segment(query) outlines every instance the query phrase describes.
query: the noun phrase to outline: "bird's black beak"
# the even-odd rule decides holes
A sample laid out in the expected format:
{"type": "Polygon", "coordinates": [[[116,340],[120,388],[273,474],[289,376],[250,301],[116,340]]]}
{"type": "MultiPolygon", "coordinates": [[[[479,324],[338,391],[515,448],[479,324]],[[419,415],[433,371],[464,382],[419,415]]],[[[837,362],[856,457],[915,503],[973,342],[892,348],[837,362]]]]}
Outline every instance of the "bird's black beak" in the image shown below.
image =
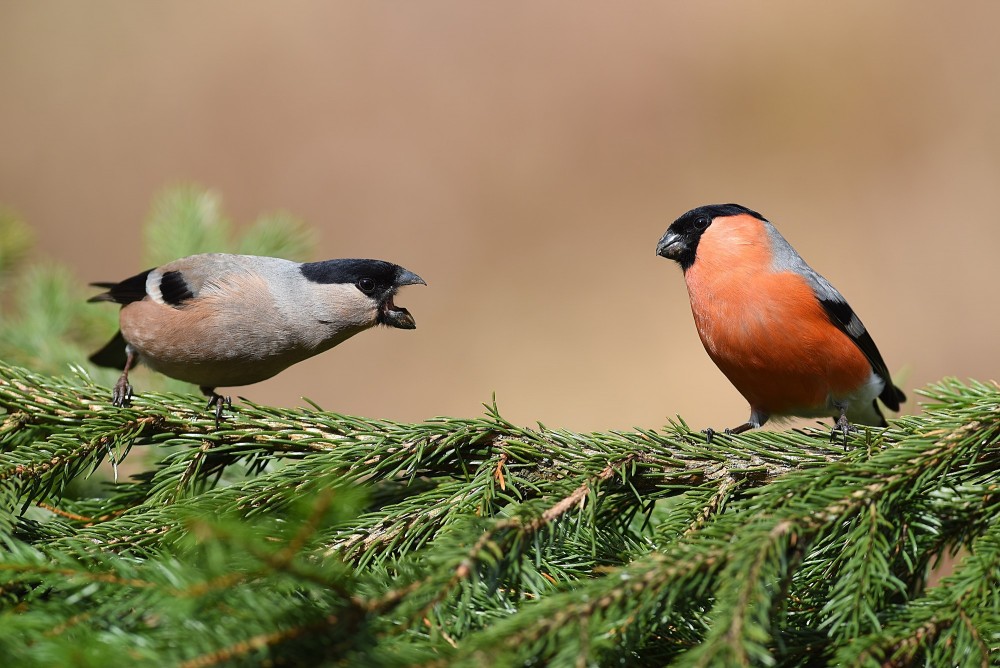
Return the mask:
{"type": "Polygon", "coordinates": [[[668,230],[659,241],[656,248],[656,255],[666,258],[676,260],[687,250],[687,243],[683,236],[668,230]]]}
{"type": "Polygon", "coordinates": [[[397,274],[395,282],[397,286],[413,285],[417,284],[426,285],[426,282],[420,277],[414,273],[404,269],[400,268],[397,274]]]}
{"type": "Polygon", "coordinates": [[[403,329],[415,329],[416,325],[413,317],[406,308],[394,305],[391,295],[383,304],[379,313],[379,323],[392,327],[403,329]]]}
{"type": "MultiPolygon", "coordinates": [[[[393,299],[395,289],[385,299],[380,306],[378,318],[379,323],[391,327],[403,329],[415,329],[416,325],[413,317],[406,308],[395,305],[393,299]]],[[[400,267],[396,277],[395,284],[396,288],[408,285],[426,285],[425,281],[414,273],[400,267]]]]}

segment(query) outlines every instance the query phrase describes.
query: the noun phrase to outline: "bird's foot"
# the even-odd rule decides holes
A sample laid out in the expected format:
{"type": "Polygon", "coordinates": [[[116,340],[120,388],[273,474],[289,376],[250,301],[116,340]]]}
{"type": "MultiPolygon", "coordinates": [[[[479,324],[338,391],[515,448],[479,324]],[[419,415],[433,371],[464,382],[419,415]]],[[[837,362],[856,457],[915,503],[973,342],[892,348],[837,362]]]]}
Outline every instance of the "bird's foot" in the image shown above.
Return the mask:
{"type": "Polygon", "coordinates": [[[127,379],[127,375],[123,374],[114,385],[112,395],[112,405],[118,407],[126,407],[130,405],[133,394],[133,390],[127,379]]]}
{"type": "Polygon", "coordinates": [[[846,411],[842,411],[840,417],[835,421],[834,426],[831,431],[830,441],[831,445],[836,439],[839,433],[842,437],[844,448],[846,451],[848,443],[848,434],[851,432],[857,432],[860,430],[850,423],[846,416],[846,411]]]}
{"type": "MultiPolygon", "coordinates": [[[[723,429],[726,435],[738,435],[757,426],[749,422],[730,428],[723,429]]],[[[718,432],[710,427],[701,431],[706,437],[706,442],[710,444],[718,432]]]]}
{"type": "Polygon", "coordinates": [[[225,396],[219,395],[213,391],[206,392],[209,396],[209,400],[206,409],[215,408],[215,424],[217,430],[223,418],[223,409],[231,409],[232,405],[230,396],[225,396]]]}

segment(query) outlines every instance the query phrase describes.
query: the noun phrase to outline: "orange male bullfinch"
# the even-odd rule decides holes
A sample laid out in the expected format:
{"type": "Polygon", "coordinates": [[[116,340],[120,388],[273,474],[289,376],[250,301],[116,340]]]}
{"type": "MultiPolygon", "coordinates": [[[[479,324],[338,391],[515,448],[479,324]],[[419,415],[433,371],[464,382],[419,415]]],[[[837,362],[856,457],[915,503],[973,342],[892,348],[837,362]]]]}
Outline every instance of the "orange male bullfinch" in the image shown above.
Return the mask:
{"type": "Polygon", "coordinates": [[[888,426],[876,400],[896,412],[906,397],[892,382],[886,364],[864,325],[837,289],[806,263],[770,222],[758,213],[738,204],[706,205],[687,212],[672,223],[657,245],[656,254],[677,262],[683,271],[697,331],[709,356],[751,405],[748,422],[726,431],[735,434],[763,425],[772,417],[832,417],[836,419],[834,434],[851,430],[851,423],[883,427],[888,426]]]}

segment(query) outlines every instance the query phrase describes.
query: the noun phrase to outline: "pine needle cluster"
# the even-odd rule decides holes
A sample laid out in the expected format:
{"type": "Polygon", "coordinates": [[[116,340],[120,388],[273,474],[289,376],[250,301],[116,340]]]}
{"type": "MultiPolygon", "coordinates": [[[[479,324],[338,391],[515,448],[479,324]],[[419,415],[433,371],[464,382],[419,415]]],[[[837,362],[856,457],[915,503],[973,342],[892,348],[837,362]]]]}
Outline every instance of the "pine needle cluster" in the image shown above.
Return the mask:
{"type": "Polygon", "coordinates": [[[659,429],[584,434],[512,425],[492,405],[481,419],[440,418],[415,425],[357,418],[310,409],[278,410],[243,402],[218,430],[197,396],[141,394],[130,408],[111,408],[106,390],[85,377],[46,377],[0,364],[0,504],[0,654],[12,665],[252,665],[264,661],[289,665],[524,665],[991,665],[1000,642],[1000,528],[994,519],[1000,494],[1000,388],[947,381],[924,391],[933,403],[884,431],[864,431],[843,450],[824,431],[761,432],[707,442],[680,422],[659,429]],[[149,469],[83,493],[73,490],[76,479],[154,448],[158,454],[149,469]],[[968,551],[952,574],[934,587],[925,587],[929,564],[960,546],[968,551]]]}

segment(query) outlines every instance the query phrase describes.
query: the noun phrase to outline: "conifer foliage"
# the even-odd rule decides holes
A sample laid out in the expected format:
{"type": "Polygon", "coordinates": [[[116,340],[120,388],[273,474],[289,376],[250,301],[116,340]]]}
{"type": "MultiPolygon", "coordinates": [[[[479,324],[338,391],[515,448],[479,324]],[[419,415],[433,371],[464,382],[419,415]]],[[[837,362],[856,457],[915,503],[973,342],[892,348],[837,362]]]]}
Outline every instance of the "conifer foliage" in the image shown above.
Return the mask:
{"type": "Polygon", "coordinates": [[[824,429],[720,435],[710,444],[679,420],[658,428],[585,434],[512,424],[491,404],[479,419],[439,418],[412,425],[308,409],[275,409],[241,401],[219,427],[197,394],[141,392],[127,409],[111,407],[108,387],[77,367],[71,375],[30,370],[0,361],[0,666],[149,666],[314,665],[372,666],[595,665],[660,666],[994,666],[1000,656],[1000,387],[948,380],[926,389],[922,414],[898,418],[888,430],[865,430],[853,435],[846,450],[824,429]],[[940,557],[960,550],[962,556],[944,581],[927,586],[927,570],[940,557]]]}
{"type": "Polygon", "coordinates": [[[265,659],[293,665],[516,665],[539,662],[555,665],[990,665],[1000,639],[1000,532],[995,517],[999,497],[998,387],[950,381],[926,390],[935,404],[882,433],[867,432],[843,451],[823,431],[752,434],[708,443],[679,423],[657,430],[582,434],[512,425],[492,407],[482,419],[400,424],[308,410],[279,410],[243,403],[218,430],[198,397],[143,394],[127,409],[109,407],[106,390],[82,376],[54,379],[2,364],[0,371],[0,496],[5,518],[0,525],[0,655],[19,665],[251,665],[265,659]],[[152,466],[91,494],[74,492],[74,481],[111,461],[120,467],[142,449],[159,452],[152,466]],[[969,552],[942,584],[925,589],[926,568],[936,556],[961,545],[969,552]]]}

